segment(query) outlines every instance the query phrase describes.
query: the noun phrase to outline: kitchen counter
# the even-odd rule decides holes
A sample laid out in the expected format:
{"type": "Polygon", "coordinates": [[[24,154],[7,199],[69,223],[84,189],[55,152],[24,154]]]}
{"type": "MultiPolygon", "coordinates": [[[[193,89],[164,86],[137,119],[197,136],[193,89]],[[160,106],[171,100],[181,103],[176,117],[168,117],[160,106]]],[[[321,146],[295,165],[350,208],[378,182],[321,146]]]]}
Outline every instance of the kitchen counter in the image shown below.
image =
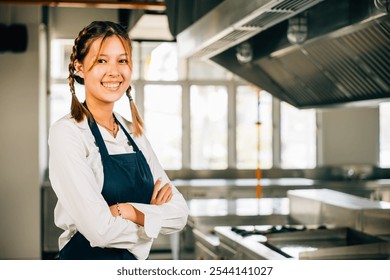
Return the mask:
{"type": "Polygon", "coordinates": [[[339,260],[343,259],[348,260],[360,259],[367,260],[384,260],[389,258],[390,254],[390,243],[381,238],[370,235],[348,228],[343,227],[337,228],[323,228],[319,229],[311,228],[288,232],[262,233],[266,231],[265,226],[251,226],[241,227],[239,228],[248,234],[244,235],[231,227],[215,227],[215,233],[219,240],[217,247],[220,259],[232,259],[243,260],[250,259],[255,260],[268,259],[272,260],[291,259],[304,259],[321,260],[328,259],[339,260]]]}
{"type": "Polygon", "coordinates": [[[347,226],[363,232],[375,235],[383,235],[390,234],[390,202],[373,200],[327,189],[308,189],[304,190],[292,190],[288,191],[288,195],[290,208],[290,215],[292,220],[305,224],[332,224],[338,226],[347,226]]]}
{"type": "Polygon", "coordinates": [[[195,249],[195,254],[200,258],[204,259],[211,258],[218,258],[219,253],[217,251],[218,244],[218,239],[213,232],[216,226],[222,226],[259,225],[257,224],[268,225],[280,225],[289,223],[289,200],[286,198],[249,198],[227,199],[223,198],[215,199],[192,199],[187,201],[190,211],[186,228],[182,231],[182,245],[186,250],[190,251],[195,249]]]}
{"type": "Polygon", "coordinates": [[[289,214],[289,203],[288,198],[264,198],[260,199],[252,198],[246,199],[237,199],[233,200],[223,199],[194,199],[187,202],[190,210],[188,222],[190,226],[204,229],[208,227],[212,228],[218,225],[230,225],[257,224],[283,224],[287,222],[289,214]]]}
{"type": "MultiPolygon", "coordinates": [[[[370,180],[318,180],[303,178],[264,178],[260,180],[260,185],[262,189],[262,197],[269,198],[274,197],[287,197],[287,191],[294,189],[315,189],[326,188],[363,197],[381,200],[390,201],[390,179],[370,180]]],[[[191,179],[185,180],[181,179],[173,180],[174,185],[178,188],[187,200],[196,199],[209,199],[213,198],[217,199],[222,198],[226,199],[249,198],[256,198],[256,193],[257,179],[253,178],[243,178],[241,179],[191,179]]]]}

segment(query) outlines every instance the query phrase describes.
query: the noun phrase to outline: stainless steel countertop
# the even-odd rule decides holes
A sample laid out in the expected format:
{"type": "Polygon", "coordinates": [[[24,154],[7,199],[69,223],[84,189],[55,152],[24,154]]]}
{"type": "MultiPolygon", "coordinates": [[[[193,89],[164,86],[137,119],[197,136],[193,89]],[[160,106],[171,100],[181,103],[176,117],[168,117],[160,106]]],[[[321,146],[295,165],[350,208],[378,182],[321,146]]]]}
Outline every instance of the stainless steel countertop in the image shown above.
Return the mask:
{"type": "Polygon", "coordinates": [[[190,210],[190,216],[196,217],[203,216],[222,216],[231,215],[244,216],[267,215],[277,214],[282,215],[288,215],[289,211],[289,203],[288,198],[263,198],[259,199],[253,198],[245,198],[241,199],[230,200],[226,199],[194,199],[187,202],[190,210]]]}
{"type": "MultiPolygon", "coordinates": [[[[303,178],[260,178],[260,184],[265,187],[276,186],[283,186],[288,187],[295,186],[308,187],[317,185],[342,186],[346,186],[355,185],[364,186],[370,188],[384,187],[390,189],[390,179],[366,180],[342,180],[338,181],[334,180],[318,180],[303,178]]],[[[257,178],[225,179],[217,179],[177,179],[173,180],[174,186],[183,187],[249,187],[253,187],[257,185],[257,178]]]]}
{"type": "Polygon", "coordinates": [[[317,201],[321,203],[328,204],[348,209],[390,209],[390,202],[378,201],[374,200],[370,200],[366,198],[359,197],[344,193],[328,189],[307,189],[303,190],[288,190],[288,197],[297,197],[302,198],[313,201],[317,201]]]}
{"type": "Polygon", "coordinates": [[[259,199],[253,198],[244,199],[229,200],[227,199],[195,199],[187,201],[190,211],[188,223],[191,227],[200,229],[204,232],[210,231],[216,226],[228,225],[232,226],[239,225],[262,224],[267,224],[274,225],[285,224],[289,222],[289,202],[288,198],[263,198],[259,199]]]}
{"type": "MultiPolygon", "coordinates": [[[[384,200],[383,197],[390,199],[390,179],[370,180],[347,180],[343,181],[323,180],[317,180],[302,178],[262,178],[260,182],[262,197],[272,198],[279,197],[287,197],[287,191],[294,189],[316,189],[325,188],[343,192],[363,197],[384,200]]],[[[240,179],[191,179],[185,180],[181,179],[173,180],[173,184],[178,188],[187,200],[205,198],[224,198],[228,199],[245,198],[256,198],[256,193],[257,179],[253,178],[244,178],[240,179]]]]}
{"type": "MultiPolygon", "coordinates": [[[[255,187],[258,183],[257,179],[253,178],[243,178],[241,179],[186,179],[179,179],[173,180],[174,185],[178,187],[195,187],[199,188],[216,187],[230,188],[241,187],[255,187]]],[[[303,178],[282,178],[272,179],[264,178],[259,180],[261,185],[265,187],[274,186],[283,186],[287,187],[296,186],[311,186],[318,185],[319,181],[303,178]]],[[[390,187],[390,180],[389,185],[390,187]]]]}

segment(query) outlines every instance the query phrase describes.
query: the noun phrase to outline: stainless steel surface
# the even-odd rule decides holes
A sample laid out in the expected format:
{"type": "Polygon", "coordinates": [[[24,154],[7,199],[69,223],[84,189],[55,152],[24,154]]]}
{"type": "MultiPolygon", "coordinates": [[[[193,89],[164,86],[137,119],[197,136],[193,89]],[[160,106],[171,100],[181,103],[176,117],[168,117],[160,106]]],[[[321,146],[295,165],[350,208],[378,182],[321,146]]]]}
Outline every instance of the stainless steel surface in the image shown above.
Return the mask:
{"type": "MultiPolygon", "coordinates": [[[[232,231],[230,226],[219,226],[214,229],[216,235],[220,241],[220,253],[222,259],[229,259],[244,260],[248,259],[257,260],[261,259],[280,260],[286,259],[288,258],[276,251],[269,248],[260,242],[265,242],[264,236],[255,235],[249,236],[244,237],[232,231]]],[[[248,229],[253,227],[254,226],[249,226],[248,229]]]]}
{"type": "Polygon", "coordinates": [[[199,230],[194,228],[192,232],[193,232],[195,240],[195,244],[194,247],[196,259],[209,260],[214,260],[221,259],[220,246],[219,238],[215,235],[211,233],[205,233],[199,230]]]}
{"type": "Polygon", "coordinates": [[[211,232],[215,226],[228,225],[233,226],[237,225],[258,224],[282,224],[287,223],[289,218],[288,213],[288,198],[267,198],[257,199],[253,198],[251,199],[238,199],[234,200],[220,199],[196,199],[188,201],[190,212],[188,220],[188,224],[193,228],[197,228],[204,232],[211,232]]]}
{"type": "Polygon", "coordinates": [[[353,0],[302,1],[298,0],[276,1],[243,1],[226,0],[177,35],[179,50],[183,56],[208,58],[237,75],[267,91],[281,100],[289,103],[298,108],[318,108],[340,106],[364,106],[376,104],[390,98],[390,58],[389,54],[390,36],[390,19],[389,12],[375,8],[374,1],[353,0]],[[299,44],[291,44],[287,37],[290,19],[297,15],[302,15],[303,10],[307,14],[306,41],[299,44]],[[252,46],[252,60],[245,64],[237,60],[237,47],[244,42],[252,46]]]}
{"type": "Polygon", "coordinates": [[[390,258],[390,248],[388,238],[390,225],[389,221],[390,213],[390,203],[371,200],[327,189],[288,190],[289,215],[285,223],[274,226],[261,223],[244,226],[216,226],[213,231],[218,238],[220,243],[216,249],[222,259],[286,259],[290,258],[297,259],[386,259],[390,258]]]}
{"type": "Polygon", "coordinates": [[[224,244],[219,244],[219,239],[214,232],[214,228],[218,226],[255,225],[261,224],[274,225],[285,224],[289,222],[288,209],[288,198],[264,198],[260,199],[252,198],[248,199],[237,199],[233,200],[223,199],[193,199],[188,201],[188,205],[190,210],[186,231],[183,231],[183,246],[189,251],[194,250],[194,257],[198,259],[217,259],[226,258],[226,254],[229,254],[235,251],[224,244]]]}
{"type": "MultiPolygon", "coordinates": [[[[219,248],[226,248],[219,250],[222,259],[269,259],[273,260],[284,259],[334,259],[339,260],[344,259],[353,260],[357,259],[374,260],[390,258],[390,244],[387,240],[350,229],[346,228],[315,229],[314,227],[293,232],[269,233],[260,234],[256,233],[243,235],[232,230],[232,227],[216,227],[215,232],[220,241],[219,248]]],[[[254,229],[250,226],[240,228],[246,229],[249,233],[254,229]]]]}
{"type": "MultiPolygon", "coordinates": [[[[388,192],[390,192],[390,179],[370,180],[329,180],[301,178],[264,178],[259,181],[262,187],[262,196],[265,198],[280,198],[287,197],[287,191],[295,189],[317,189],[326,188],[368,198],[382,198],[388,192]]],[[[187,200],[196,199],[208,199],[217,198],[225,199],[248,198],[255,198],[257,181],[255,178],[223,179],[213,179],[208,178],[204,179],[179,179],[173,180],[174,185],[178,188],[187,200]]]]}
{"type": "Polygon", "coordinates": [[[298,259],[386,259],[390,258],[389,243],[377,237],[369,235],[347,228],[335,228],[333,229],[325,229],[311,230],[296,232],[272,234],[266,235],[267,239],[266,244],[287,255],[286,256],[298,259]]]}
{"type": "Polygon", "coordinates": [[[289,204],[290,210],[290,217],[299,223],[306,224],[323,224],[337,226],[346,226],[364,232],[377,235],[390,234],[390,202],[375,201],[328,189],[308,189],[306,190],[292,190],[288,191],[289,204]]]}
{"type": "Polygon", "coordinates": [[[182,32],[178,34],[177,39],[180,55],[184,57],[192,56],[195,57],[210,58],[231,47],[238,44],[262,31],[311,7],[324,0],[243,0],[239,1],[233,0],[225,0],[218,6],[182,32]]]}

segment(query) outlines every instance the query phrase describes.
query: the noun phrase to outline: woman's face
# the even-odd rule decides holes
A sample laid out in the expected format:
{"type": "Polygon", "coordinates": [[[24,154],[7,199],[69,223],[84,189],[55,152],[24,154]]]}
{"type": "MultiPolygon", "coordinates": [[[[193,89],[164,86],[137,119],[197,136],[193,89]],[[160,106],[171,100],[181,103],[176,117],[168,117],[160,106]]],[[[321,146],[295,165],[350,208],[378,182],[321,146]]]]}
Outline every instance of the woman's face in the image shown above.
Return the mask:
{"type": "Polygon", "coordinates": [[[99,54],[99,50],[102,39],[97,39],[91,44],[90,49],[82,64],[76,62],[75,67],[80,77],[84,78],[84,82],[86,95],[86,99],[90,102],[99,103],[113,103],[121,98],[129,87],[131,82],[131,70],[129,62],[131,59],[130,54],[126,52],[120,39],[116,36],[107,37],[102,46],[99,54]]]}

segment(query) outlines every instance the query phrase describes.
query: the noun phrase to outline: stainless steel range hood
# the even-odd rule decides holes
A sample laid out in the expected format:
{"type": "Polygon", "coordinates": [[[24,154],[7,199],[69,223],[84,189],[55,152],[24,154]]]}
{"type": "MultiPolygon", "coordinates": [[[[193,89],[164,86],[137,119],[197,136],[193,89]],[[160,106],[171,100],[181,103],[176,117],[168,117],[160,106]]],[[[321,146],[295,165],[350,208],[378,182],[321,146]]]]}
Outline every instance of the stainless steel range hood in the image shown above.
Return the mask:
{"type": "Polygon", "coordinates": [[[211,60],[250,82],[298,108],[313,108],[335,106],[376,104],[381,101],[390,99],[390,17],[387,8],[379,7],[379,3],[386,5],[387,1],[375,0],[335,0],[313,1],[303,0],[267,1],[242,1],[226,0],[176,36],[179,50],[183,57],[197,57],[211,60]],[[292,44],[287,37],[290,20],[303,14],[307,17],[307,39],[299,44],[292,44]],[[246,63],[238,62],[237,57],[237,46],[244,42],[252,46],[252,59],[246,63]]]}
{"type": "Polygon", "coordinates": [[[190,56],[194,57],[209,58],[216,55],[229,48],[242,42],[264,30],[313,6],[325,0],[242,0],[238,1],[234,0],[225,0],[219,5],[204,16],[184,31],[178,34],[177,39],[180,55],[186,57],[190,56]]]}

